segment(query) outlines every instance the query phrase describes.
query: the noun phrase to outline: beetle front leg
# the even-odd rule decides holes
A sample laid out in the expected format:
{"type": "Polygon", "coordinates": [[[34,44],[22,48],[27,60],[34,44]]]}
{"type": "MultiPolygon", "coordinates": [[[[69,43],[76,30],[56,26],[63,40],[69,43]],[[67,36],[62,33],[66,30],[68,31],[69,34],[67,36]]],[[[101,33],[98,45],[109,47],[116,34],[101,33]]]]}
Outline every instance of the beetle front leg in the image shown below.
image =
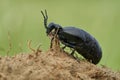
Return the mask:
{"type": "Polygon", "coordinates": [[[54,37],[52,37],[51,40],[50,44],[50,48],[52,48],[53,44],[52,46],[54,37]]]}

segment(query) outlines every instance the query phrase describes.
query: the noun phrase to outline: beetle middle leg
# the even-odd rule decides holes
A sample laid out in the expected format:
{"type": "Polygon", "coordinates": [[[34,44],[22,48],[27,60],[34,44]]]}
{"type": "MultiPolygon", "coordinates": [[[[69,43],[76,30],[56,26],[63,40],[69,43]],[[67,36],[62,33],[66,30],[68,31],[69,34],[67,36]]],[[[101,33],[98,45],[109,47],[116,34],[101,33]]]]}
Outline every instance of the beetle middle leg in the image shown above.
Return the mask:
{"type": "Polygon", "coordinates": [[[50,44],[50,48],[54,47],[53,46],[53,43],[54,39],[58,38],[57,34],[59,29],[58,27],[57,29],[54,33],[53,35],[52,33],[51,43],[50,44]]]}

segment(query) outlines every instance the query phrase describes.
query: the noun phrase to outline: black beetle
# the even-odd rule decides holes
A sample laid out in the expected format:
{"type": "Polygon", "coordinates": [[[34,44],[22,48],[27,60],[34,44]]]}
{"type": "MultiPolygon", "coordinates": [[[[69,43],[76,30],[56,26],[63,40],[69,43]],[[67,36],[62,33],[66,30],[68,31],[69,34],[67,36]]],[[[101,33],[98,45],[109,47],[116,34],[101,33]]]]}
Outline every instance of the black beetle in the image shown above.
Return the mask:
{"type": "Polygon", "coordinates": [[[44,27],[45,25],[47,35],[51,35],[50,34],[54,29],[54,33],[56,33],[58,37],[58,39],[59,39],[61,43],[65,45],[63,48],[63,50],[66,46],[72,48],[73,50],[71,54],[73,55],[76,50],[79,54],[80,54],[86,59],[90,62],[94,63],[95,64],[96,64],[101,60],[102,56],[102,51],[100,46],[96,39],[90,35],[90,34],[85,31],[81,29],[69,26],[67,27],[61,28],[63,27],[58,24],[52,23],[50,23],[47,27],[47,23],[48,17],[46,9],[45,11],[45,15],[42,10],[41,12],[44,18],[44,27]],[[56,32],[57,30],[57,34],[56,32]]]}

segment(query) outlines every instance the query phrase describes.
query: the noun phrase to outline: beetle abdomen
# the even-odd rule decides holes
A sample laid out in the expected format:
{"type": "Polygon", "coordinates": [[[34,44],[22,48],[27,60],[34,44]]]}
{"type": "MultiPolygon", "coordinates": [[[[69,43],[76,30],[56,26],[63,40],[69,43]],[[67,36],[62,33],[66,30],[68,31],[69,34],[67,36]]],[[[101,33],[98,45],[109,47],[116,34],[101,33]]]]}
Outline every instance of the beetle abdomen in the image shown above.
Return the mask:
{"type": "Polygon", "coordinates": [[[96,40],[94,40],[91,42],[89,43],[91,44],[85,43],[84,44],[79,46],[80,47],[76,47],[76,51],[89,61],[90,61],[95,64],[97,64],[100,60],[102,57],[102,52],[101,48],[96,40]],[[86,44],[87,44],[87,45],[86,46],[86,44]]]}
{"type": "Polygon", "coordinates": [[[85,31],[84,30],[73,27],[65,27],[58,33],[60,41],[65,45],[74,49],[85,58],[90,61],[92,61],[92,63],[97,64],[100,60],[102,56],[102,53],[101,48],[98,43],[97,40],[88,33],[85,31]]]}

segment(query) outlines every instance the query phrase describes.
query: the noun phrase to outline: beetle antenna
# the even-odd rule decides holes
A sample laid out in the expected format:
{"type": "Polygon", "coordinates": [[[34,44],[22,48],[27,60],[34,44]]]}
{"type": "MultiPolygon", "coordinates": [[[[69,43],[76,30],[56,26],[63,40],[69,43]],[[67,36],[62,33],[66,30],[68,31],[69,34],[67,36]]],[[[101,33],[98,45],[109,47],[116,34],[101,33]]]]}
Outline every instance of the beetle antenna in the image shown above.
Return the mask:
{"type": "Polygon", "coordinates": [[[43,11],[40,12],[42,13],[44,20],[44,25],[46,29],[48,28],[47,25],[48,15],[47,14],[47,10],[45,10],[45,15],[43,11]]]}

